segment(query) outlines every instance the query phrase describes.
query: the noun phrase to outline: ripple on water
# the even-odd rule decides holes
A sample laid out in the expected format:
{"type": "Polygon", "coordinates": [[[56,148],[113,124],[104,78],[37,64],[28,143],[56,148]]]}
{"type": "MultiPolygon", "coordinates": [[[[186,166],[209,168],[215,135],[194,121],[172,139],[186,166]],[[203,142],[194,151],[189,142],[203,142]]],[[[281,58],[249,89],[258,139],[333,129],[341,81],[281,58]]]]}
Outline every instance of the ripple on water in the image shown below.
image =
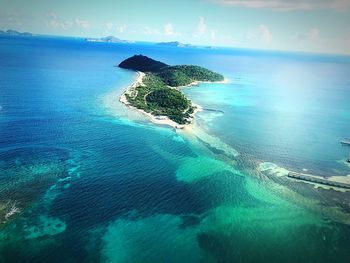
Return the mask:
{"type": "Polygon", "coordinates": [[[105,262],[226,262],[232,262],[233,257],[239,262],[308,262],[315,259],[320,262],[326,262],[332,258],[341,259],[350,259],[346,246],[342,241],[347,239],[350,230],[347,226],[331,224],[321,216],[278,197],[266,187],[252,181],[247,185],[248,191],[261,201],[255,206],[247,206],[243,203],[222,205],[213,208],[199,216],[185,214],[178,216],[167,214],[159,214],[142,218],[120,218],[111,223],[103,235],[101,252],[102,258],[105,262]]]}

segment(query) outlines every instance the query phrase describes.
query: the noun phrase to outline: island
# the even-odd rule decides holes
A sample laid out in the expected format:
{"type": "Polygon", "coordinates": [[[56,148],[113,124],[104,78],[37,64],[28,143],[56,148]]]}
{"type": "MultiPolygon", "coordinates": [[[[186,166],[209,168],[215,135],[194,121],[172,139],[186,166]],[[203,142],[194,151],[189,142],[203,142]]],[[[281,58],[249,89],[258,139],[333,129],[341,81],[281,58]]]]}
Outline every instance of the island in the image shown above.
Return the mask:
{"type": "Polygon", "coordinates": [[[156,44],[159,45],[168,46],[179,47],[188,47],[195,48],[196,46],[189,44],[185,44],[178,41],[173,41],[169,42],[160,42],[156,44]]]}
{"type": "Polygon", "coordinates": [[[120,97],[120,101],[126,105],[137,109],[149,117],[154,123],[171,125],[175,128],[183,128],[188,124],[192,123],[194,115],[198,109],[198,106],[194,105],[189,99],[184,96],[180,90],[181,87],[196,85],[200,82],[224,82],[224,77],[220,74],[199,66],[189,65],[181,65],[171,66],[143,55],[135,55],[123,61],[118,65],[120,68],[137,71],[139,75],[135,83],[128,88],[120,97]]]}
{"type": "Polygon", "coordinates": [[[157,45],[173,47],[188,48],[195,48],[208,49],[212,49],[215,47],[209,46],[200,46],[189,44],[182,43],[178,41],[172,41],[170,42],[160,42],[156,43],[157,45]]]}
{"type": "Polygon", "coordinates": [[[133,41],[123,40],[113,36],[106,36],[108,37],[96,38],[85,38],[85,41],[90,42],[97,42],[114,43],[133,43],[133,41]]]}

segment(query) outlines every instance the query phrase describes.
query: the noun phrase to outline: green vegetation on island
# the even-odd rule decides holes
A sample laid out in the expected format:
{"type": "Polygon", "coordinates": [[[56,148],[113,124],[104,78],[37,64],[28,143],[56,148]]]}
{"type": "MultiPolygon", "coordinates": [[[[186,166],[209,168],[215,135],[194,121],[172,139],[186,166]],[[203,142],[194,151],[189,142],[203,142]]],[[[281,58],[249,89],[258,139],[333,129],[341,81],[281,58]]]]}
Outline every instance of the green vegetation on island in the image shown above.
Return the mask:
{"type": "Polygon", "coordinates": [[[195,81],[208,81],[212,82],[219,81],[223,81],[224,77],[219,74],[199,66],[189,65],[180,65],[178,66],[168,66],[163,68],[157,72],[155,74],[161,78],[167,85],[174,87],[183,86],[188,85],[195,81]]]}
{"type": "Polygon", "coordinates": [[[191,115],[195,108],[192,104],[176,87],[188,85],[195,81],[220,81],[225,80],[223,76],[219,74],[198,66],[189,65],[171,66],[159,61],[154,60],[145,56],[140,55],[136,55],[125,60],[119,64],[119,67],[144,72],[145,76],[143,79],[143,83],[125,94],[127,100],[132,106],[150,113],[156,116],[166,116],[170,119],[179,124],[186,124],[190,122],[191,115]]]}

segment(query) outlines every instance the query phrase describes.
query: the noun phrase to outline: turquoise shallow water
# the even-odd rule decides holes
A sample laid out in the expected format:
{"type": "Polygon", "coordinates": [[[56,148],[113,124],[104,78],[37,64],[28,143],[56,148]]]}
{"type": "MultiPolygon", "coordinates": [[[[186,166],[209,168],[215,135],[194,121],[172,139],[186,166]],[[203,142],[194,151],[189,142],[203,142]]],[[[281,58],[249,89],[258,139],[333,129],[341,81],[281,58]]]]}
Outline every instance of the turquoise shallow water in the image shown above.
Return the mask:
{"type": "Polygon", "coordinates": [[[273,162],[297,171],[307,169],[312,173],[327,176],[340,174],[345,175],[349,173],[349,168],[341,162],[349,156],[350,150],[346,147],[341,147],[339,140],[349,136],[350,124],[350,107],[348,101],[350,94],[350,65],[348,59],[325,57],[310,57],[306,56],[281,58],[269,56],[261,57],[244,56],[237,59],[239,66],[233,66],[232,71],[227,72],[226,76],[231,79],[231,83],[226,85],[212,84],[204,84],[197,88],[189,89],[185,91],[193,100],[204,107],[223,110],[224,114],[215,112],[211,114],[204,112],[199,120],[206,126],[210,126],[210,131],[229,144],[233,145],[241,151],[251,155],[261,160],[273,162]]]}
{"type": "Polygon", "coordinates": [[[270,262],[346,262],[350,260],[349,194],[325,189],[316,189],[311,185],[294,182],[285,178],[259,172],[259,162],[270,162],[289,169],[300,170],[304,168],[316,173],[347,175],[350,169],[340,161],[347,155],[347,149],[339,146],[338,139],[349,135],[349,106],[346,99],[349,94],[349,58],[258,52],[229,49],[199,49],[162,47],[149,44],[120,45],[104,43],[87,43],[80,39],[60,38],[0,38],[0,183],[0,262],[270,262]],[[178,132],[166,127],[156,127],[139,115],[117,102],[118,96],[136,77],[134,73],[112,67],[126,57],[141,53],[174,64],[192,63],[202,65],[222,73],[232,81],[228,84],[205,84],[183,91],[199,104],[222,112],[203,111],[199,113],[193,133],[178,132]]]}

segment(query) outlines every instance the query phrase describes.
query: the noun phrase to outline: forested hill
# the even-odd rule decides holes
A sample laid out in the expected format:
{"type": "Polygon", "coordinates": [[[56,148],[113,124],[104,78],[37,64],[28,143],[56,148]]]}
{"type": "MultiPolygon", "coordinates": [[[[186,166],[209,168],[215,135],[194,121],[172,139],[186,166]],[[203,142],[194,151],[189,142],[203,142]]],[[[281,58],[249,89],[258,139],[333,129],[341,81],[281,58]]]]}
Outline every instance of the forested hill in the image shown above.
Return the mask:
{"type": "Polygon", "coordinates": [[[224,80],[224,77],[220,74],[214,72],[205,68],[198,66],[190,65],[186,65],[170,66],[164,63],[150,58],[146,56],[140,55],[135,55],[127,59],[120,63],[119,67],[127,69],[131,69],[137,71],[152,73],[156,76],[160,78],[165,84],[174,87],[187,85],[195,81],[211,81],[211,82],[224,80]]]}
{"type": "Polygon", "coordinates": [[[119,67],[132,70],[146,72],[153,72],[158,71],[162,68],[168,66],[168,65],[164,63],[150,58],[146,56],[140,55],[135,55],[131,57],[126,59],[119,64],[119,67]]]}

